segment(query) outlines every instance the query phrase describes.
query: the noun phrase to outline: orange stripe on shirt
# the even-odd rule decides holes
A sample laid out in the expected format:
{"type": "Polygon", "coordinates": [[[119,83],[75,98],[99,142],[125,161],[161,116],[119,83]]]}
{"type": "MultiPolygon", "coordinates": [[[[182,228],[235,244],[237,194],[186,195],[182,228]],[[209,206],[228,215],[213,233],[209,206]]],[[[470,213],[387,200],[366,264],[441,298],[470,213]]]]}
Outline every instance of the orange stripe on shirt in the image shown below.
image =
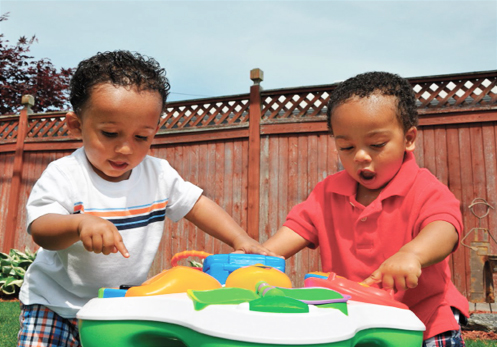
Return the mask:
{"type": "Polygon", "coordinates": [[[131,210],[117,211],[85,211],[85,214],[95,215],[101,217],[122,217],[138,215],[142,214],[149,213],[154,210],[164,209],[167,205],[167,201],[164,202],[156,203],[150,206],[131,210]]]}

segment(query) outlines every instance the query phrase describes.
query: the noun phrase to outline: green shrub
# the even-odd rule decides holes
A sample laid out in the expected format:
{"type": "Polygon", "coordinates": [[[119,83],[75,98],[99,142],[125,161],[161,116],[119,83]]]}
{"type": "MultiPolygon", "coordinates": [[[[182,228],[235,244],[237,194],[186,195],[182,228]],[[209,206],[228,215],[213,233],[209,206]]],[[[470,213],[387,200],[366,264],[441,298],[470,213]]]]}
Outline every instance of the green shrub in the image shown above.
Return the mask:
{"type": "Polygon", "coordinates": [[[37,252],[33,253],[26,247],[24,253],[18,250],[11,249],[9,254],[1,253],[0,251],[0,295],[17,295],[24,279],[25,272],[35,259],[37,252]]]}

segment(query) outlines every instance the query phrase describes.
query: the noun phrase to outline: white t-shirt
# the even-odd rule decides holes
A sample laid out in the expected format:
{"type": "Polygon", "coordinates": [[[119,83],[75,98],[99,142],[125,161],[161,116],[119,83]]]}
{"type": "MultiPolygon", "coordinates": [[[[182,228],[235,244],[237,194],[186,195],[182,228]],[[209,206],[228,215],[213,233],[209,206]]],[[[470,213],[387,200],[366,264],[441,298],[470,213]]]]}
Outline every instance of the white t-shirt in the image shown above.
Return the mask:
{"type": "Polygon", "coordinates": [[[63,250],[53,251],[40,248],[34,263],[28,269],[20,293],[20,299],[23,304],[40,304],[48,307],[64,318],[74,318],[78,310],[89,300],[97,296],[99,287],[117,287],[122,284],[140,284],[146,280],[148,272],[157,252],[164,228],[164,220],[166,216],[174,221],[178,221],[188,213],[202,194],[202,189],[182,179],[166,160],[148,156],[133,170],[129,179],[119,182],[109,182],[103,179],[94,172],[86,157],[84,149],[80,148],[70,155],[50,163],[33,188],[27,204],[27,217],[28,233],[30,224],[40,216],[50,213],[67,215],[77,213],[93,214],[111,221],[115,224],[122,236],[131,257],[126,259],[119,253],[106,255],[85,251],[81,240],[63,250]]]}

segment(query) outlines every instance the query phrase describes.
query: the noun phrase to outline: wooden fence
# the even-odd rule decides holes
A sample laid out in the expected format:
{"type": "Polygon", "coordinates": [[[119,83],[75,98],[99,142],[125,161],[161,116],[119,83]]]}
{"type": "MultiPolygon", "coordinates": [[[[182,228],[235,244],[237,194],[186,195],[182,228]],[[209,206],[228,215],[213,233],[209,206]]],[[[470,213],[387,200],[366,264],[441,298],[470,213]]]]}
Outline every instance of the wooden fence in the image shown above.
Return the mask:
{"type": "MultiPolygon", "coordinates": [[[[252,237],[263,242],[281,226],[289,209],[305,199],[316,183],[341,169],[333,140],[327,133],[325,116],[327,102],[335,84],[264,91],[260,86],[260,70],[250,72],[254,83],[248,94],[168,103],[151,151],[152,155],[167,159],[184,178],[203,188],[206,195],[223,207],[252,237]]],[[[465,225],[464,242],[451,258],[454,284],[473,302],[482,302],[491,300],[485,266],[497,251],[493,238],[497,238],[497,211],[488,207],[488,214],[480,219],[475,216],[485,214],[485,205],[476,205],[472,214],[469,208],[476,197],[497,208],[497,71],[409,78],[417,97],[420,123],[415,154],[420,166],[428,168],[441,181],[447,185],[460,201],[465,225]]],[[[0,117],[0,246],[4,252],[12,248],[36,247],[25,230],[25,204],[31,188],[49,162],[68,154],[82,144],[69,136],[64,124],[64,112],[29,114],[27,106],[20,115],[0,117]]],[[[175,223],[166,221],[166,233],[150,274],[171,266],[169,260],[177,252],[190,249],[203,250],[213,253],[226,253],[231,249],[198,230],[186,220],[175,223]]],[[[317,251],[305,250],[287,261],[287,271],[296,286],[302,286],[305,273],[320,269],[317,251]]]]}

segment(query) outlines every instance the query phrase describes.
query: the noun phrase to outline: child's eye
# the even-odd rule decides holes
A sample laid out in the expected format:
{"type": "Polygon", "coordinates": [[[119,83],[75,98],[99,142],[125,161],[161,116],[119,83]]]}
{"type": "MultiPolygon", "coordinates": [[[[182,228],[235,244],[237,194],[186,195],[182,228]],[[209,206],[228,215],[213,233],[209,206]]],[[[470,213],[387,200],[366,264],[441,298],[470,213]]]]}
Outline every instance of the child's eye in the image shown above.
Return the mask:
{"type": "Polygon", "coordinates": [[[141,141],[147,141],[148,139],[148,137],[146,136],[138,136],[137,134],[136,138],[141,141]]]}
{"type": "Polygon", "coordinates": [[[107,137],[116,137],[117,135],[117,133],[112,132],[102,131],[102,134],[107,137]]]}
{"type": "Polygon", "coordinates": [[[386,141],[385,143],[376,144],[370,145],[375,148],[380,148],[385,146],[386,145],[386,141]]]}
{"type": "Polygon", "coordinates": [[[340,150],[343,151],[348,151],[353,149],[353,147],[351,146],[347,147],[340,147],[340,150]]]}

